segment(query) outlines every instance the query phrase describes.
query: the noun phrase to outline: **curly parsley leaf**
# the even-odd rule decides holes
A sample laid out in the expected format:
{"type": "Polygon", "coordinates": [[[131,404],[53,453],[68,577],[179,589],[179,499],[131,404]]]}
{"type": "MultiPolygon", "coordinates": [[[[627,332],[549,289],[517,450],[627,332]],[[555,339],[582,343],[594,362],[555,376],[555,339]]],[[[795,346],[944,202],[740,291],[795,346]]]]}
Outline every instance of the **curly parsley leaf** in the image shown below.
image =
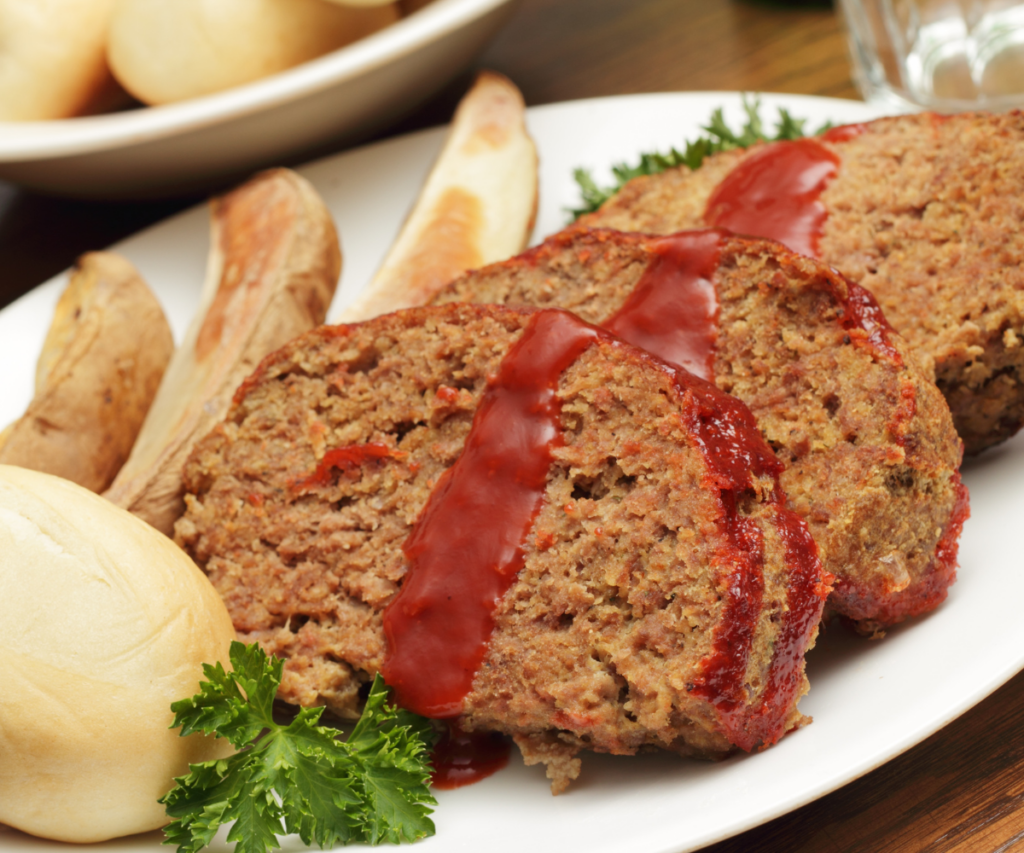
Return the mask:
{"type": "Polygon", "coordinates": [[[175,780],[178,785],[161,799],[172,821],[165,829],[166,843],[177,845],[179,853],[196,853],[211,842],[221,825],[234,821],[227,838],[236,844],[235,853],[265,853],[279,846],[278,835],[296,832],[305,844],[323,848],[354,842],[370,843],[412,841],[435,833],[428,806],[436,803],[429,791],[429,749],[435,735],[429,721],[387,704],[387,689],[379,675],[374,681],[363,713],[347,742],[339,740],[337,729],[317,725],[323,709],[301,709],[289,725],[278,724],[273,718],[273,701],[282,676],[282,660],[270,658],[257,646],[235,642],[230,649],[231,672],[220,664],[203,666],[206,679],[195,696],[172,704],[174,727],[181,727],[183,736],[196,732],[227,738],[239,751],[229,758],[191,765],[189,774],[175,780]]]}
{"type": "MultiPolygon", "coordinates": [[[[760,99],[755,96],[751,102],[743,95],[743,107],[747,118],[738,133],[727,125],[721,108],[714,110],[707,125],[702,127],[708,134],[686,143],[682,152],[674,147],[665,153],[643,153],[635,166],[622,163],[612,165],[613,185],[602,187],[596,183],[589,170],[581,168],[574,169],[574,177],[580,189],[581,207],[569,210],[573,219],[595,211],[606,201],[617,193],[628,181],[640,176],[652,175],[684,165],[692,170],[699,168],[705,158],[718,152],[748,147],[758,142],[796,139],[805,136],[806,119],[796,119],[786,110],[780,107],[774,134],[767,133],[760,116],[760,99]]],[[[829,121],[814,133],[821,134],[832,126],[829,121]]]]}

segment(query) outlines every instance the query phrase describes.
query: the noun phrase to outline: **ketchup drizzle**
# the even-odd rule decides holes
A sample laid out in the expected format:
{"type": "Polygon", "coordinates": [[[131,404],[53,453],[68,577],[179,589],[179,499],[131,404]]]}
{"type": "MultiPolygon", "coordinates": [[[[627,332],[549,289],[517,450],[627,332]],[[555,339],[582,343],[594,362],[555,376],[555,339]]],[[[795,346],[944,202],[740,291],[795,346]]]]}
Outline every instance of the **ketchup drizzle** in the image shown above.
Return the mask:
{"type": "Polygon", "coordinates": [[[831,128],[819,137],[822,141],[832,143],[842,143],[853,139],[859,136],[867,130],[867,125],[862,123],[856,123],[854,124],[844,125],[831,128]]]}
{"type": "MultiPolygon", "coordinates": [[[[804,521],[783,506],[778,480],[783,467],[767,445],[746,438],[758,426],[748,408],[725,394],[712,395],[710,387],[688,382],[694,395],[705,399],[707,412],[694,423],[712,475],[705,488],[718,490],[723,513],[720,524],[730,544],[720,556],[723,565],[732,565],[722,587],[723,617],[711,653],[702,664],[702,674],[689,689],[715,706],[730,740],[746,750],[779,739],[783,717],[801,686],[800,663],[820,616],[822,603],[830,590],[832,576],[823,574],[816,546],[804,521]],[[768,683],[754,714],[748,709],[744,677],[764,596],[764,544],[759,526],[737,513],[735,496],[751,486],[751,475],[773,477],[777,527],[784,541],[790,584],[768,683]]],[[[723,231],[708,230],[679,233],[652,241],[652,261],[621,309],[601,325],[671,364],[678,364],[708,380],[713,380],[719,309],[712,277],[718,265],[723,231]]],[[[888,328],[877,305],[862,288],[856,288],[843,315],[844,328],[864,327],[860,335],[873,345],[891,347],[885,334],[888,328]]]]}
{"type": "Polygon", "coordinates": [[[483,657],[493,626],[492,611],[520,570],[523,560],[522,544],[542,503],[553,448],[561,442],[557,385],[561,373],[602,333],[567,312],[550,309],[533,314],[520,338],[504,358],[477,411],[462,455],[440,478],[403,548],[410,565],[401,589],[383,613],[383,623],[389,649],[381,672],[402,707],[431,718],[457,717],[483,657]]]}
{"type": "Polygon", "coordinates": [[[845,330],[857,332],[858,342],[870,346],[878,355],[887,359],[897,366],[902,366],[903,360],[890,337],[892,329],[873,295],[866,289],[858,284],[843,277],[847,286],[847,296],[845,300],[844,312],[840,321],[845,330]]]}
{"type": "Polygon", "coordinates": [[[619,311],[602,323],[603,327],[625,340],[686,369],[704,379],[712,380],[718,324],[719,305],[712,277],[718,265],[723,232],[714,230],[684,232],[649,242],[651,260],[641,278],[619,311]]]}
{"type": "Polygon", "coordinates": [[[706,224],[726,228],[734,232],[773,239],[802,254],[817,257],[821,231],[828,212],[819,199],[825,187],[838,171],[839,157],[812,138],[770,143],[757,148],[726,176],[713,192],[707,203],[704,219],[706,224]]]}
{"type": "MultiPolygon", "coordinates": [[[[597,338],[607,334],[562,310],[537,311],[503,362],[478,409],[463,453],[438,483],[403,548],[410,566],[401,589],[385,610],[383,621],[389,649],[381,672],[401,706],[426,716],[451,720],[459,715],[485,653],[493,626],[492,612],[523,564],[523,543],[541,506],[554,447],[561,442],[556,388],[561,373],[597,338]]],[[[799,682],[799,665],[830,585],[823,578],[817,550],[801,519],[783,506],[777,479],[783,466],[760,437],[750,409],[711,384],[652,354],[642,356],[671,376],[684,403],[680,415],[708,465],[702,487],[715,495],[720,509],[718,523],[726,538],[716,557],[724,602],[722,619],[698,678],[687,688],[716,707],[722,728],[731,741],[746,750],[778,738],[799,682]],[[756,710],[748,708],[745,675],[764,592],[764,544],[760,528],[737,509],[737,498],[763,476],[776,483],[771,496],[793,577],[768,686],[756,710]]],[[[707,231],[697,242],[716,247],[719,233],[707,231]]],[[[661,249],[670,250],[672,237],[664,239],[661,249]]]]}
{"type": "Polygon", "coordinates": [[[821,608],[831,588],[831,576],[823,573],[817,548],[803,519],[785,507],[778,481],[783,465],[758,435],[755,418],[744,404],[694,377],[685,383],[686,373],[678,370],[678,384],[689,386],[689,392],[702,401],[703,412],[693,424],[710,470],[706,490],[718,489],[722,513],[719,523],[729,542],[719,555],[719,564],[731,567],[722,587],[723,613],[711,652],[701,664],[701,675],[688,688],[690,693],[705,699],[718,710],[721,725],[730,741],[746,751],[776,741],[781,735],[785,717],[800,686],[800,664],[820,617],[821,608]],[[775,505],[777,530],[785,542],[785,557],[790,576],[786,604],[769,671],[769,682],[755,709],[748,708],[745,675],[764,595],[764,542],[758,525],[738,512],[736,497],[752,485],[752,479],[768,476],[775,482],[769,501],[775,505]]]}
{"type": "Polygon", "coordinates": [[[333,470],[351,471],[372,460],[379,460],[392,457],[398,458],[408,455],[385,444],[377,442],[369,442],[364,444],[344,446],[327,451],[312,474],[293,483],[292,488],[298,492],[318,486],[330,484],[333,470]]]}
{"type": "Polygon", "coordinates": [[[510,747],[509,740],[496,732],[465,732],[453,721],[449,721],[447,728],[433,750],[432,755],[433,772],[431,779],[432,786],[444,790],[453,789],[477,782],[504,768],[509,761],[510,747]]]}

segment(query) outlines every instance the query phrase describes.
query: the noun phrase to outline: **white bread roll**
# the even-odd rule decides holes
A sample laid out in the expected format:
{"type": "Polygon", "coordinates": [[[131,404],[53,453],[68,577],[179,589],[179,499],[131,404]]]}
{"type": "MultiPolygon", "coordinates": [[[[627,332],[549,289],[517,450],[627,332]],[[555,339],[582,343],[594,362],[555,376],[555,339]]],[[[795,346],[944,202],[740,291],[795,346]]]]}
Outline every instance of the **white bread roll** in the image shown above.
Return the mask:
{"type": "Polygon", "coordinates": [[[42,120],[69,117],[88,111],[95,101],[103,96],[112,83],[105,59],[107,29],[114,0],[0,0],[0,121],[42,120]]]}
{"type": "Polygon", "coordinates": [[[163,104],[216,92],[276,73],[339,48],[398,19],[398,10],[392,5],[361,9],[347,8],[322,0],[117,0],[111,22],[108,44],[108,60],[115,77],[130,93],[147,104],[163,104]]]}
{"type": "Polygon", "coordinates": [[[194,694],[202,677],[202,662],[225,661],[234,632],[225,607],[204,575],[176,545],[143,522],[70,481],[13,466],[0,466],[0,684],[0,822],[33,834],[62,841],[93,842],[157,828],[168,821],[158,799],[173,786],[172,776],[188,773],[188,764],[228,754],[227,741],[197,736],[182,739],[171,723],[170,703],[194,694]]]}
{"type": "Polygon", "coordinates": [[[329,1],[342,6],[358,8],[374,7],[388,5],[394,0],[331,0],[329,1]]]}

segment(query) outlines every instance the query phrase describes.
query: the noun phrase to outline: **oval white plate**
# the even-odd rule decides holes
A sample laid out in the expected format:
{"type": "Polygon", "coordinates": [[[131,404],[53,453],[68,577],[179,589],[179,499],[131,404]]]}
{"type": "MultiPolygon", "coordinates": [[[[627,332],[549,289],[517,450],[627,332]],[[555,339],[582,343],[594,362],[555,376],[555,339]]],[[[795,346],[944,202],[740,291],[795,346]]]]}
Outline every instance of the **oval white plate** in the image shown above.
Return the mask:
{"type": "Polygon", "coordinates": [[[231,90],[170,105],[140,108],[112,114],[45,122],[0,122],[0,178],[44,191],[101,198],[144,196],[164,192],[182,193],[210,186],[225,175],[240,175],[330,142],[340,144],[366,136],[429,96],[466,66],[505,21],[515,4],[509,0],[435,0],[430,5],[363,40],[295,68],[231,90]]]}
{"type": "MultiPolygon", "coordinates": [[[[586,850],[590,853],[677,853],[695,849],[771,819],[845,784],[916,744],[989,694],[1024,666],[1024,623],[1018,613],[1024,597],[1024,562],[1016,532],[1024,510],[1024,434],[968,463],[965,474],[972,496],[972,514],[962,537],[960,577],[947,602],[933,614],[892,631],[883,641],[869,642],[834,629],[808,657],[812,691],[800,706],[815,722],[764,753],[708,764],[658,754],[626,758],[586,755],[580,780],[564,795],[553,799],[540,768],[525,768],[515,755],[509,768],[477,785],[438,794],[437,835],[414,849],[452,853],[586,850]]],[[[665,149],[695,135],[714,107],[725,104],[731,120],[742,118],[739,95],[726,93],[635,95],[532,108],[528,123],[539,145],[542,167],[538,236],[560,228],[567,220],[563,209],[578,202],[571,169],[582,164],[606,176],[610,163],[634,159],[641,150],[665,149]]],[[[334,313],[373,275],[442,142],[442,129],[388,141],[313,164],[302,170],[321,191],[335,215],[346,249],[345,270],[334,313]]],[[[137,264],[162,298],[179,337],[196,302],[205,262],[207,227],[205,211],[196,208],[130,239],[116,247],[137,264]]],[[[9,365],[0,397],[0,424],[18,415],[30,397],[33,367],[62,281],[53,280],[0,312],[0,363],[9,365]]],[[[812,120],[858,121],[876,114],[862,103],[790,96],[764,96],[763,116],[773,118],[778,104],[812,120]]],[[[7,849],[30,851],[68,849],[10,831],[0,841],[7,849]]],[[[157,853],[158,833],[101,845],[101,849],[157,853]]]]}

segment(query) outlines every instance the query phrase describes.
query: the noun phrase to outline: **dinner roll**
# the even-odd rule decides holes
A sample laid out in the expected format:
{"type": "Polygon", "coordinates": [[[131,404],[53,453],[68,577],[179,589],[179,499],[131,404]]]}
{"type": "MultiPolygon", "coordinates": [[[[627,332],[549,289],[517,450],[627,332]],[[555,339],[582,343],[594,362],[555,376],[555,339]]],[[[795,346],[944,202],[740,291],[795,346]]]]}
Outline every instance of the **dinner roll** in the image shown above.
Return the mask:
{"type": "Polygon", "coordinates": [[[114,0],[0,0],[0,121],[41,120],[69,117],[88,110],[94,100],[103,96],[112,81],[105,60],[106,33],[114,0]]]}
{"type": "Polygon", "coordinates": [[[154,829],[168,822],[163,807],[156,800],[173,786],[173,776],[187,774],[189,764],[228,754],[228,742],[195,735],[185,738],[169,728],[173,719],[169,704],[197,693],[203,662],[226,661],[234,632],[223,604],[204,575],[177,546],[143,522],[79,486],[53,476],[11,466],[0,466],[0,684],[0,822],[39,836],[70,842],[93,842],[154,829]]]}
{"type": "Polygon", "coordinates": [[[392,3],[392,0],[330,0],[330,2],[343,6],[359,8],[383,6],[392,3]]]}
{"type": "Polygon", "coordinates": [[[259,79],[327,53],[390,24],[399,18],[395,5],[361,9],[349,8],[324,0],[160,0],[117,0],[111,22],[108,45],[108,60],[115,76],[130,93],[148,104],[162,104],[208,94],[259,79]]]}

